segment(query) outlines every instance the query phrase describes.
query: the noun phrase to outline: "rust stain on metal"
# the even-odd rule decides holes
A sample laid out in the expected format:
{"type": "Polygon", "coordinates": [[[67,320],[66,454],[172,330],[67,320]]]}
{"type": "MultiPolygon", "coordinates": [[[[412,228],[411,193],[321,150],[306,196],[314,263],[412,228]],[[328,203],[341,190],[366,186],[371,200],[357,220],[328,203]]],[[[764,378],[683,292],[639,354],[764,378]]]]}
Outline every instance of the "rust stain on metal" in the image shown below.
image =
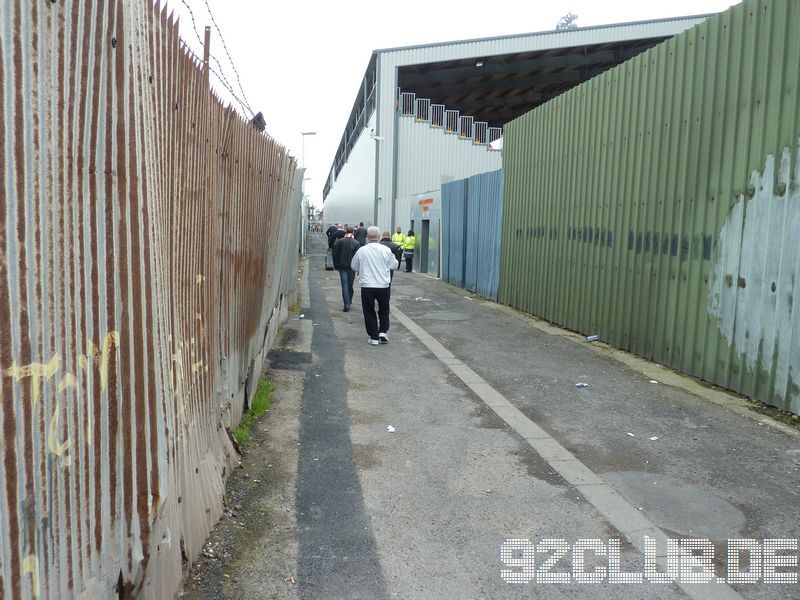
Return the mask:
{"type": "Polygon", "coordinates": [[[0,36],[0,447],[0,597],[171,597],[180,585],[182,558],[195,559],[220,512],[225,475],[235,454],[225,429],[237,425],[295,285],[301,173],[283,147],[253,128],[211,93],[200,64],[184,49],[166,6],[146,0],[91,0],[80,3],[22,3],[0,0],[8,35],[0,36]]]}

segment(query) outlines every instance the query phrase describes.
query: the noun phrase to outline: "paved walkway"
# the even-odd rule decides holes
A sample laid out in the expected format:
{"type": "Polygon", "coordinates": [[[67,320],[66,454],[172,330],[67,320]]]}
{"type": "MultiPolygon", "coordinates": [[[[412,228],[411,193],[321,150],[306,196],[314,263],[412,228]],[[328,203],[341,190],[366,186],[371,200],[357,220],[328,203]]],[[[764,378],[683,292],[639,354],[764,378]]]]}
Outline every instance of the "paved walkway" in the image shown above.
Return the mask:
{"type": "MultiPolygon", "coordinates": [[[[233,477],[230,487],[244,486],[241,514],[272,514],[245,535],[214,533],[226,559],[197,570],[188,587],[191,596],[252,598],[576,598],[791,598],[800,597],[800,584],[725,584],[727,538],[798,538],[800,447],[796,437],[670,385],[687,381],[653,365],[645,365],[646,375],[573,336],[529,320],[423,275],[398,273],[392,288],[393,311],[389,345],[368,346],[357,295],[351,313],[342,313],[338,274],[323,270],[321,259],[311,259],[300,319],[291,322],[273,355],[271,375],[281,390],[259,435],[263,445],[244,458],[246,469],[270,475],[270,485],[260,487],[233,477]],[[618,538],[621,572],[642,573],[645,536],[656,539],[659,570],[666,569],[667,538],[710,539],[714,545],[714,559],[683,559],[699,579],[714,568],[713,584],[668,583],[608,584],[618,538]],[[588,539],[599,540],[586,555],[587,569],[604,584],[578,583],[574,553],[568,552],[548,570],[569,583],[547,583],[546,562],[562,545],[588,539]],[[522,557],[536,561],[534,570],[511,564],[522,557]]],[[[798,572],[797,564],[777,570],[798,572]]]]}

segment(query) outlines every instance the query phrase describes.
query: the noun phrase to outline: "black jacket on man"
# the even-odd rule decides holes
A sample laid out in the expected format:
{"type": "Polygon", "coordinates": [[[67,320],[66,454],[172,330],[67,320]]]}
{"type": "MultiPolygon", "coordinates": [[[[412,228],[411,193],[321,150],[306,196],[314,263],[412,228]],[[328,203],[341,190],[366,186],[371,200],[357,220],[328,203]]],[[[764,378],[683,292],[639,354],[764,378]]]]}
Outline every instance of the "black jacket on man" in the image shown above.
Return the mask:
{"type": "Polygon", "coordinates": [[[366,244],[367,236],[367,229],[362,226],[359,226],[354,233],[354,237],[362,246],[366,244]]]}
{"type": "Polygon", "coordinates": [[[330,243],[331,237],[337,230],[338,229],[336,225],[332,224],[328,228],[325,232],[327,238],[330,243]]]}
{"type": "Polygon", "coordinates": [[[398,261],[398,263],[401,261],[403,249],[395,243],[391,241],[391,238],[387,237],[383,237],[380,241],[380,243],[388,247],[392,252],[395,257],[398,261]]]}
{"type": "Polygon", "coordinates": [[[347,237],[343,237],[335,242],[332,252],[333,263],[336,270],[349,270],[352,259],[356,252],[361,246],[359,242],[353,238],[347,237]]]}
{"type": "Polygon", "coordinates": [[[329,249],[333,250],[332,249],[336,241],[340,239],[345,237],[346,233],[345,229],[339,228],[332,233],[329,239],[329,249]]]}

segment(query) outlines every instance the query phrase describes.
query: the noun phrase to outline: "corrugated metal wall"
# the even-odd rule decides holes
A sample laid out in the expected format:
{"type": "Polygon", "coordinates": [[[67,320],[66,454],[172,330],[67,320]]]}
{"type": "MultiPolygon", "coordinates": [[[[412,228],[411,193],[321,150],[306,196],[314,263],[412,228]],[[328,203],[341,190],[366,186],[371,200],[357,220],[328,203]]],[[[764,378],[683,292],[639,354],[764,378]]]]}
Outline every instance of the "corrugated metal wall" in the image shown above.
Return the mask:
{"type": "Polygon", "coordinates": [[[460,179],[470,175],[500,168],[502,164],[501,152],[489,151],[485,145],[476,145],[470,140],[460,139],[457,134],[447,133],[441,128],[433,128],[427,122],[416,122],[414,117],[400,116],[397,133],[397,183],[398,197],[396,203],[396,222],[392,226],[400,226],[407,230],[412,209],[411,202],[414,195],[426,190],[439,190],[443,179],[460,179]]]}
{"type": "Polygon", "coordinates": [[[800,22],[800,3],[793,0],[748,0],[513,121],[506,127],[504,157],[506,181],[500,301],[586,334],[596,334],[615,345],[775,405],[800,412],[800,203],[797,180],[800,170],[800,40],[793,28],[800,22]]]}
{"type": "Polygon", "coordinates": [[[503,216],[503,170],[498,170],[443,184],[442,189],[443,214],[442,235],[443,243],[442,278],[450,283],[477,293],[486,298],[496,300],[498,294],[503,216]]]}
{"type": "Polygon", "coordinates": [[[441,191],[442,203],[442,279],[447,282],[463,288],[465,284],[466,228],[466,203],[467,181],[463,179],[442,185],[441,191]]]}
{"type": "Polygon", "coordinates": [[[220,512],[225,476],[234,453],[225,428],[239,421],[246,396],[261,370],[264,355],[295,282],[298,224],[299,187],[296,166],[283,148],[257,132],[213,96],[198,65],[181,50],[177,29],[147,0],[56,3],[0,0],[0,441],[0,597],[172,597],[180,584],[182,556],[194,560],[220,512]]]}

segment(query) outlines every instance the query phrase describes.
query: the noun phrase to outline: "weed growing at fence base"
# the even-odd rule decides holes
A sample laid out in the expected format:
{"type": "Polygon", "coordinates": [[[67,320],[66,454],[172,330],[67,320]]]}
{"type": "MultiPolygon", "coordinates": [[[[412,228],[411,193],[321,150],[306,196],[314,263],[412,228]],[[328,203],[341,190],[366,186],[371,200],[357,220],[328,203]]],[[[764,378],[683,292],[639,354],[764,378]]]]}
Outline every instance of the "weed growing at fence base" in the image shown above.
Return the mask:
{"type": "Polygon", "coordinates": [[[259,380],[256,392],[250,407],[244,415],[239,425],[234,431],[234,435],[239,444],[243,445],[249,442],[251,434],[250,429],[269,408],[271,392],[275,389],[275,384],[265,377],[263,377],[259,380]]]}

